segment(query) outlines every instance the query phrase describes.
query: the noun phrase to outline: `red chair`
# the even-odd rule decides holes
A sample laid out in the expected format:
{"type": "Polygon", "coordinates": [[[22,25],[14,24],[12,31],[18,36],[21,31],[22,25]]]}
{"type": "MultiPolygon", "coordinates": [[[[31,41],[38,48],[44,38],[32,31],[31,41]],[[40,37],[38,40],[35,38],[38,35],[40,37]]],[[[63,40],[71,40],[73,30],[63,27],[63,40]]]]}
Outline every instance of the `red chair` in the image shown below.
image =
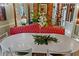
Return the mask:
{"type": "Polygon", "coordinates": [[[40,29],[41,27],[38,23],[34,23],[30,25],[29,24],[30,29],[30,33],[40,33],[40,29]]]}
{"type": "Polygon", "coordinates": [[[53,27],[55,26],[48,26],[46,27],[42,27],[41,29],[41,33],[51,33],[60,34],[64,35],[65,30],[61,27],[57,26],[53,27]]]}
{"type": "Polygon", "coordinates": [[[51,28],[51,26],[45,26],[47,27],[42,27],[40,31],[42,33],[52,33],[51,28]]]}
{"type": "Polygon", "coordinates": [[[65,31],[65,29],[61,27],[57,26],[53,26],[54,32],[54,33],[59,34],[60,34],[64,35],[65,31]]]}
{"type": "Polygon", "coordinates": [[[12,35],[20,33],[51,33],[60,34],[64,35],[65,29],[61,27],[57,26],[51,26],[53,25],[41,27],[38,23],[34,23],[32,24],[31,24],[27,26],[22,26],[10,28],[10,35],[12,35]]]}
{"type": "Polygon", "coordinates": [[[29,26],[19,26],[21,27],[16,27],[10,28],[10,35],[19,34],[17,33],[22,33],[31,32],[29,30],[29,26]]]}

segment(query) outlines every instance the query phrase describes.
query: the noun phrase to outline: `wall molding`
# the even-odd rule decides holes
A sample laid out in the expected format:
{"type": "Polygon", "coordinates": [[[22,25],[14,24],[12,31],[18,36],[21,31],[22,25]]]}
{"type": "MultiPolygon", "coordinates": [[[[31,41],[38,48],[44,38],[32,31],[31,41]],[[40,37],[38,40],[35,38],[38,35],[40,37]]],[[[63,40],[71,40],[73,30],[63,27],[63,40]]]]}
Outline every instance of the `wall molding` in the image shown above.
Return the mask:
{"type": "Polygon", "coordinates": [[[14,25],[16,23],[12,22],[14,23],[10,23],[3,25],[0,26],[0,29],[11,25],[14,25]]]}

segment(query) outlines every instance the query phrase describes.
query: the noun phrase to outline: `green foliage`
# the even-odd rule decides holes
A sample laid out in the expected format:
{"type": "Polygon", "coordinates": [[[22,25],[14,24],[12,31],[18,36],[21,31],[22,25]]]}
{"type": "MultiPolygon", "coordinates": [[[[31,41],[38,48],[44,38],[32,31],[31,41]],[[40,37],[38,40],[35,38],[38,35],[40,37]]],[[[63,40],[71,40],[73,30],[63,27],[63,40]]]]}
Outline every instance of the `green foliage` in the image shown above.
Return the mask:
{"type": "Polygon", "coordinates": [[[41,14],[38,12],[37,15],[38,17],[36,19],[34,16],[35,13],[33,12],[31,12],[32,18],[32,22],[39,22],[38,19],[38,18],[41,14]]]}
{"type": "Polygon", "coordinates": [[[39,22],[37,18],[33,18],[32,21],[35,22],[39,22]]]}
{"type": "Polygon", "coordinates": [[[38,46],[40,44],[46,44],[47,45],[49,41],[52,41],[56,43],[58,42],[58,39],[54,38],[56,37],[52,37],[49,35],[31,35],[34,37],[35,41],[34,41],[36,45],[37,42],[38,46]]]}

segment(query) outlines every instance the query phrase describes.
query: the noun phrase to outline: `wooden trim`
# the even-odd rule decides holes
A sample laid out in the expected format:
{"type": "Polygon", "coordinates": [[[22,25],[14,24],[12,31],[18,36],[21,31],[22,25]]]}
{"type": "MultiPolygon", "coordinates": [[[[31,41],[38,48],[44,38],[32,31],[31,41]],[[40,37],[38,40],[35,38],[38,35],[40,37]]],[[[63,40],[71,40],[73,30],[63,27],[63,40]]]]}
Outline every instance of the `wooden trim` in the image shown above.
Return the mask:
{"type": "Polygon", "coordinates": [[[28,19],[30,25],[30,3],[28,3],[28,19]]]}
{"type": "Polygon", "coordinates": [[[74,8],[75,4],[68,4],[67,6],[67,10],[66,21],[67,21],[71,22],[73,19],[74,8]]]}
{"type": "Polygon", "coordinates": [[[33,5],[34,13],[34,17],[37,18],[38,18],[38,16],[39,8],[38,3],[34,3],[33,5]]]}
{"type": "Polygon", "coordinates": [[[69,9],[69,4],[67,4],[67,10],[66,17],[66,21],[70,21],[68,20],[69,16],[69,11],[70,7],[69,9]]]}
{"type": "Polygon", "coordinates": [[[52,19],[52,13],[53,7],[53,3],[49,3],[48,5],[47,3],[47,17],[48,25],[52,25],[52,21],[51,23],[52,19]]]}
{"type": "MultiPolygon", "coordinates": [[[[53,7],[53,3],[49,3],[48,5],[47,3],[47,19],[48,25],[52,25],[52,21],[51,23],[52,19],[52,13],[53,7]]],[[[33,5],[34,11],[34,17],[37,18],[38,18],[38,14],[37,16],[39,9],[39,4],[38,3],[34,3],[33,5]]]]}
{"type": "Polygon", "coordinates": [[[13,3],[13,6],[14,14],[15,26],[17,26],[16,14],[15,3],[13,3]]]}
{"type": "Polygon", "coordinates": [[[76,24],[79,24],[79,11],[78,9],[77,19],[76,24]]]}
{"type": "Polygon", "coordinates": [[[57,6],[57,12],[56,10],[57,14],[57,25],[60,25],[61,20],[62,8],[62,4],[58,3],[57,6]]]}

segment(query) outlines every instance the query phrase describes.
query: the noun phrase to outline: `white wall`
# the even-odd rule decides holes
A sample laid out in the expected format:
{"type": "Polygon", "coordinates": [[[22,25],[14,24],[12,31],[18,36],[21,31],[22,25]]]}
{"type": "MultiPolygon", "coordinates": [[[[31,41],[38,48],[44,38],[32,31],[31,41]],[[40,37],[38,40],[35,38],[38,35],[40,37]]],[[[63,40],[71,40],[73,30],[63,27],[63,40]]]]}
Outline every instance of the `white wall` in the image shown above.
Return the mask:
{"type": "Polygon", "coordinates": [[[0,21],[0,35],[6,32],[8,32],[11,25],[14,26],[15,25],[14,20],[14,13],[13,8],[13,4],[7,4],[9,5],[5,6],[6,12],[6,16],[7,20],[3,21],[0,21]]]}

